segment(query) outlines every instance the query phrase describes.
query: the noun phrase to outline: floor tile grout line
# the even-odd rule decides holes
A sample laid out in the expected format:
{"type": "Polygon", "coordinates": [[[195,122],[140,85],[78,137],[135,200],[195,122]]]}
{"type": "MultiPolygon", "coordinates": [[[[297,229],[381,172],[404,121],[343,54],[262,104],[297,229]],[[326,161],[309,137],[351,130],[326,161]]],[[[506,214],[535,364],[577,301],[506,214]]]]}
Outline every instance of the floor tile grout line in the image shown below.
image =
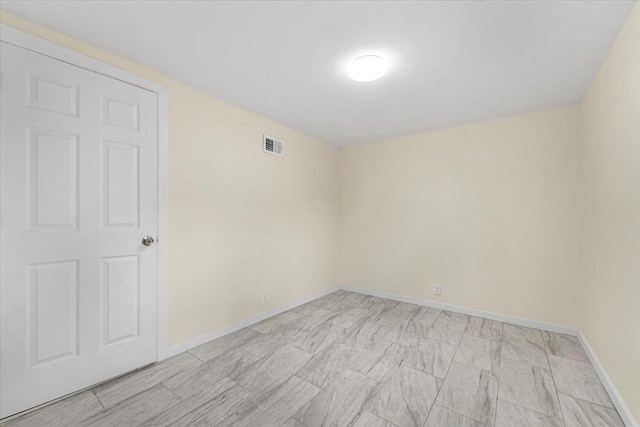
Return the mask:
{"type": "Polygon", "coordinates": [[[601,408],[609,410],[613,410],[617,413],[619,414],[618,410],[614,407],[610,407],[602,405],[598,403],[591,402],[583,399],[577,398],[567,394],[563,393],[558,393],[558,394],[572,399],[578,401],[583,402],[587,404],[597,406],[601,408]]]}
{"type": "MultiPolygon", "coordinates": [[[[252,396],[254,395],[243,387],[239,384],[227,377],[224,378],[234,383],[235,384],[228,389],[222,392],[222,393],[226,393],[225,392],[233,387],[237,387],[245,391],[251,395],[252,396]]],[[[206,417],[209,413],[210,412],[205,412],[192,421],[190,424],[191,425],[198,423],[202,418],[206,417]]],[[[209,400],[201,405],[199,406],[201,407],[205,405],[213,400],[217,398],[218,397],[214,397],[210,400],[209,400]]],[[[224,421],[229,417],[227,416],[226,416],[219,420],[224,421]]],[[[193,412],[193,411],[189,413],[184,415],[181,419],[187,416],[193,412]]],[[[234,407],[237,407],[238,403],[235,404],[234,407]]],[[[171,424],[174,425],[178,422],[171,424]]]]}
{"type": "MultiPolygon", "coordinates": [[[[497,416],[492,425],[478,421],[474,418],[468,415],[464,414],[461,413],[449,408],[439,405],[434,404],[434,406],[437,406],[445,410],[453,413],[465,419],[467,419],[473,422],[474,423],[482,425],[482,427],[494,427],[497,421],[497,416]]],[[[496,401],[498,400],[497,398],[496,401]]]]}
{"type": "MultiPolygon", "coordinates": [[[[425,425],[432,411],[434,406],[436,406],[436,402],[438,398],[444,387],[445,381],[448,374],[451,368],[451,366],[455,361],[452,359],[442,380],[440,387],[432,405],[428,412],[427,417],[425,421],[425,425]]],[[[445,310],[441,310],[436,319],[430,327],[425,334],[425,338],[428,334],[428,332],[433,326],[437,320],[444,311],[445,310]]],[[[457,346],[456,344],[456,349],[453,353],[455,359],[455,354],[458,352],[460,344],[462,340],[462,336],[458,341],[457,346]]],[[[471,317],[467,315],[467,323],[465,326],[465,332],[471,318],[471,317]]],[[[462,335],[464,336],[464,331],[462,335]]],[[[497,395],[496,400],[497,402],[497,395]]]]}
{"type": "Polygon", "coordinates": [[[498,378],[498,388],[496,398],[496,418],[495,422],[497,423],[498,415],[498,404],[500,400],[500,391],[502,387],[503,374],[502,369],[503,369],[504,355],[503,357],[504,349],[504,323],[501,338],[502,339],[500,351],[500,370],[498,378]]]}
{"type": "MultiPolygon", "coordinates": [[[[497,401],[502,400],[518,407],[534,412],[538,414],[558,420],[565,424],[564,418],[561,406],[559,407],[562,418],[556,418],[555,416],[541,412],[535,409],[533,409],[523,405],[504,398],[500,398],[498,389],[498,394],[497,401]]],[[[516,361],[506,357],[504,359],[524,364],[535,368],[536,366],[529,363],[516,361]]],[[[556,389],[556,395],[558,398],[558,404],[560,405],[559,394],[555,385],[555,380],[552,374],[551,375],[554,385],[554,389],[556,389]]],[[[503,362],[502,357],[502,349],[501,352],[501,367],[503,362]]],[[[499,382],[502,377],[502,374],[499,378],[499,382]]],[[[551,372],[551,368],[549,368],[549,372],[551,372]]]]}
{"type": "Polygon", "coordinates": [[[94,394],[100,403],[106,412],[107,408],[100,398],[95,390],[95,389],[92,388],[91,390],[94,394]]]}
{"type": "Polygon", "coordinates": [[[97,395],[94,389],[92,388],[90,389],[92,393],[96,398],[98,402],[103,408],[103,410],[106,410],[106,408],[102,402],[97,395]]]}
{"type": "MultiPolygon", "coordinates": [[[[584,354],[587,361],[578,359],[572,357],[560,356],[553,354],[546,345],[546,341],[543,336],[543,339],[545,344],[545,348],[548,358],[551,356],[555,357],[569,360],[584,364],[589,364],[595,371],[595,368],[591,362],[588,356],[584,350],[579,342],[574,344],[578,346],[578,347],[584,354]]],[[[541,331],[544,333],[560,335],[564,334],[559,334],[547,331],[541,331]]]]}
{"type": "MultiPolygon", "coordinates": [[[[207,362],[206,361],[201,359],[197,356],[195,354],[191,353],[191,350],[188,350],[187,352],[197,359],[203,364],[207,362]]],[[[213,359],[208,359],[210,360],[214,359],[212,358],[213,359]]]]}
{"type": "Polygon", "coordinates": [[[183,402],[183,399],[167,386],[164,381],[160,382],[160,384],[165,388],[172,394],[182,402],[183,402]]]}
{"type": "MultiPolygon", "coordinates": [[[[371,401],[377,397],[383,390],[386,384],[372,378],[371,379],[376,382],[376,389],[375,393],[368,398],[363,404],[361,409],[360,416],[361,416],[363,412],[366,412],[365,406],[371,401]]],[[[342,371],[340,375],[342,375],[348,370],[356,373],[361,374],[354,370],[350,368],[358,359],[366,354],[366,350],[365,352],[361,352],[360,356],[346,367],[346,369],[342,371]]],[[[377,315],[376,313],[366,309],[371,315],[367,317],[365,323],[367,323],[370,318],[377,315]]],[[[401,367],[399,365],[391,375],[392,377],[401,367]]],[[[394,425],[390,421],[382,417],[377,416],[392,425],[394,425]]],[[[339,340],[344,345],[347,345],[343,343],[346,336],[339,340]]],[[[367,375],[362,375],[366,378],[370,378],[367,375]]],[[[386,310],[385,308],[380,314],[386,310]]],[[[392,328],[386,328],[390,330],[392,328]]],[[[362,306],[360,304],[358,307],[362,306]]]]}
{"type": "Polygon", "coordinates": [[[463,334],[469,336],[476,337],[484,339],[491,341],[498,342],[502,344],[503,338],[503,330],[504,322],[499,321],[485,318],[477,316],[470,316],[470,320],[466,329],[463,334]],[[487,338],[482,336],[482,332],[478,335],[468,334],[467,333],[468,328],[471,323],[471,319],[473,319],[474,318],[478,318],[484,320],[482,321],[486,321],[498,323],[501,325],[499,339],[487,338]]]}
{"type": "MultiPolygon", "coordinates": [[[[483,369],[483,371],[487,372],[496,379],[496,385],[495,401],[495,405],[493,413],[492,427],[496,426],[497,419],[499,396],[500,382],[501,376],[498,371],[497,379],[494,374],[493,370],[489,371],[483,369]]],[[[456,354],[460,350],[460,346],[468,328],[471,321],[472,317],[470,316],[467,323],[467,327],[461,338],[456,350],[456,354]]],[[[500,342],[500,367],[502,364],[502,342],[500,342]]],[[[480,334],[479,338],[484,339],[490,343],[493,341],[490,339],[486,339],[481,336],[482,332],[482,328],[481,326],[480,334]]],[[[486,318],[482,320],[487,320],[486,318]]],[[[502,334],[502,327],[501,332],[502,334]]],[[[455,360],[455,353],[454,358],[455,360]]]]}
{"type": "MultiPolygon", "coordinates": [[[[498,398],[500,383],[500,374],[496,379],[497,384],[496,384],[495,405],[493,415],[493,426],[495,426],[497,422],[497,416],[499,397],[498,398]]],[[[491,375],[495,377],[491,371],[485,371],[487,372],[491,375]]]]}
{"type": "MultiPolygon", "coordinates": [[[[542,336],[543,340],[543,342],[545,349],[545,354],[551,375],[558,404],[558,409],[560,413],[561,419],[565,424],[566,424],[564,420],[564,414],[562,408],[561,402],[560,401],[559,394],[554,373],[550,361],[549,357],[547,344],[545,340],[544,341],[544,336],[542,336]]],[[[542,335],[542,331],[541,334],[542,335]]]]}
{"type": "Polygon", "coordinates": [[[498,398],[497,400],[506,402],[514,406],[525,409],[525,410],[533,412],[540,415],[560,421],[564,423],[564,419],[560,419],[548,414],[546,414],[537,410],[524,406],[523,405],[506,399],[498,398]]]}

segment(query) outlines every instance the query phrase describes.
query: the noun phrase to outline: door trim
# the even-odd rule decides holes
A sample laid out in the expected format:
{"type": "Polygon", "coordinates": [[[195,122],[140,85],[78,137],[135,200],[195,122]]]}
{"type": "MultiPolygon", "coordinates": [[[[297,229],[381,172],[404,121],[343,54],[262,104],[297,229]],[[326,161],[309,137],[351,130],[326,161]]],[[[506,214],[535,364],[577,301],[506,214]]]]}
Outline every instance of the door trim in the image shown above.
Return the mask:
{"type": "Polygon", "coordinates": [[[124,82],[157,94],[158,116],[158,232],[157,240],[158,256],[157,287],[157,340],[156,357],[157,361],[164,360],[167,356],[167,328],[166,303],[168,276],[168,126],[168,89],[160,84],[56,44],[19,30],[5,24],[0,24],[0,41],[67,63],[74,66],[124,82]]]}

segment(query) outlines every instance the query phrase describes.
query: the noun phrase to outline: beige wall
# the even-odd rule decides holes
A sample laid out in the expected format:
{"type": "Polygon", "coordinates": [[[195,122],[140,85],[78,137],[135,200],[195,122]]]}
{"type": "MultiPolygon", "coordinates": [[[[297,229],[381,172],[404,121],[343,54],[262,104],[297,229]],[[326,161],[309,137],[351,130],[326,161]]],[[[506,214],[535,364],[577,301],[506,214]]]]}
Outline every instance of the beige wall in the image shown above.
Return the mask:
{"type": "Polygon", "coordinates": [[[326,288],[333,285],[337,229],[337,167],[338,149],[189,88],[142,66],[1,11],[1,22],[164,85],[169,88],[169,239],[168,340],[173,344],[211,331],[326,288]],[[285,158],[263,155],[261,146],[263,132],[285,140],[285,158]],[[263,294],[268,294],[268,305],[262,305],[263,294]]]}
{"type": "Polygon", "coordinates": [[[170,234],[169,317],[171,342],[178,342],[249,317],[263,311],[298,299],[333,285],[337,227],[337,150],[333,147],[295,132],[285,127],[219,101],[174,82],[162,81],[170,89],[169,166],[170,234]],[[262,153],[261,143],[263,133],[282,138],[285,143],[285,156],[280,158],[262,153]],[[268,294],[269,305],[261,306],[263,294],[268,294]]]}
{"type": "Polygon", "coordinates": [[[582,326],[589,341],[636,418],[640,421],[640,7],[636,5],[583,102],[582,109],[582,231],[581,235],[582,265],[581,285],[582,295],[582,326]]]}
{"type": "Polygon", "coordinates": [[[568,107],[355,146],[341,150],[340,246],[337,277],[340,283],[570,326],[578,326],[577,287],[578,250],[578,107],[568,107]],[[435,284],[442,285],[442,294],[439,298],[432,292],[435,284]]]}

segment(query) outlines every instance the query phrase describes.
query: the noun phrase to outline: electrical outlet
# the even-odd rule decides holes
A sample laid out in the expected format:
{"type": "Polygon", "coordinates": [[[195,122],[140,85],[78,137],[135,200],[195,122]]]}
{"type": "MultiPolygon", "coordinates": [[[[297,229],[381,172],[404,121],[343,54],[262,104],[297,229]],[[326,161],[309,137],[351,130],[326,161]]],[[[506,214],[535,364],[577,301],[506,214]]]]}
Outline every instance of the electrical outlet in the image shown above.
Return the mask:
{"type": "Polygon", "coordinates": [[[266,294],[262,296],[264,297],[263,298],[262,305],[267,305],[268,301],[268,295],[266,294]]]}
{"type": "Polygon", "coordinates": [[[435,285],[434,291],[435,295],[441,295],[441,285],[435,285]]]}

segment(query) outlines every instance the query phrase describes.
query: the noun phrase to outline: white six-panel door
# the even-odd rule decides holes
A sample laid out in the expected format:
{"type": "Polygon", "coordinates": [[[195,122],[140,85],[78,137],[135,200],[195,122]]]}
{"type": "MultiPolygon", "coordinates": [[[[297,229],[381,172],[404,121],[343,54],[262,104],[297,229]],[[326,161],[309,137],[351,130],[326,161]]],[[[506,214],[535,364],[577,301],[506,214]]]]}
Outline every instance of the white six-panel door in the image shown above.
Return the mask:
{"type": "Polygon", "coordinates": [[[2,42],[1,47],[1,144],[0,148],[1,230],[0,417],[5,417],[134,369],[156,360],[157,298],[157,247],[141,244],[144,235],[156,237],[158,229],[157,134],[157,97],[155,93],[2,42]]]}

